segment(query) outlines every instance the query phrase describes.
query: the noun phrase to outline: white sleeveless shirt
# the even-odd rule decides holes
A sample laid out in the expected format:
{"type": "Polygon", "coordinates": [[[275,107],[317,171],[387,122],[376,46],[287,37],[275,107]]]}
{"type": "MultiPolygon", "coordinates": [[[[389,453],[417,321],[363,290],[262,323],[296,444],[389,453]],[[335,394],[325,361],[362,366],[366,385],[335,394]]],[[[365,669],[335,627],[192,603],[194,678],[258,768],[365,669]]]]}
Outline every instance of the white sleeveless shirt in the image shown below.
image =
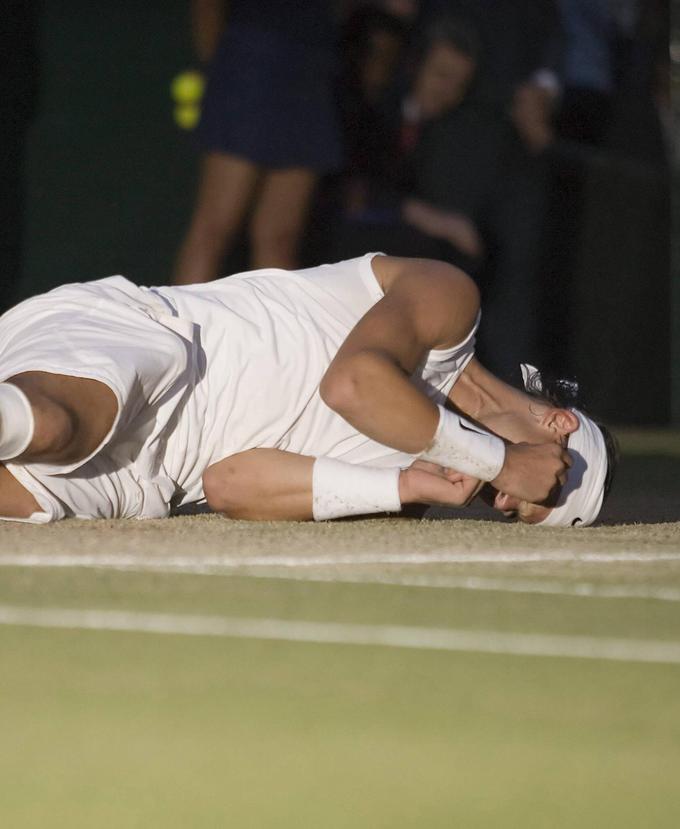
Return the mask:
{"type": "MultiPolygon", "coordinates": [[[[139,288],[120,277],[64,287],[27,301],[0,319],[0,350],[3,379],[23,371],[40,370],[99,379],[115,391],[121,409],[114,427],[94,455],[69,469],[39,464],[5,464],[11,473],[34,494],[43,509],[29,520],[43,522],[65,517],[161,517],[175,508],[204,500],[200,476],[211,463],[252,448],[271,448],[377,466],[406,466],[414,458],[368,439],[324,404],[319,395],[319,384],[334,355],[357,322],[383,295],[370,264],[376,253],[353,260],[297,271],[268,269],[239,274],[209,284],[177,287],[139,288]]],[[[442,402],[473,355],[477,323],[464,341],[451,349],[430,352],[412,378],[432,400],[442,402]]]]}

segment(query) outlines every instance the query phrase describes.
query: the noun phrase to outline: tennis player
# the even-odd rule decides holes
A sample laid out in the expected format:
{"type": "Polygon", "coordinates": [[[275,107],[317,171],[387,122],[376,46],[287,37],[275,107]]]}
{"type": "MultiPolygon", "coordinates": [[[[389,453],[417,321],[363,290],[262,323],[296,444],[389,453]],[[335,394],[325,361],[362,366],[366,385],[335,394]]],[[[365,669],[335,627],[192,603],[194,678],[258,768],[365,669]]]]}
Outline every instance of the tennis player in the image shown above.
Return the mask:
{"type": "Polygon", "coordinates": [[[535,370],[524,368],[531,395],[495,379],[474,357],[475,332],[479,323],[479,295],[473,282],[461,271],[442,263],[369,254],[357,259],[299,271],[259,270],[198,286],[139,288],[120,276],[62,287],[24,302],[0,318],[0,516],[40,523],[67,517],[163,517],[187,505],[204,503],[232,517],[255,519],[323,519],[397,511],[406,503],[466,504],[481,490],[498,508],[525,521],[550,525],[587,525],[596,519],[611,478],[612,454],[603,430],[578,409],[563,406],[547,395],[535,370]]]}

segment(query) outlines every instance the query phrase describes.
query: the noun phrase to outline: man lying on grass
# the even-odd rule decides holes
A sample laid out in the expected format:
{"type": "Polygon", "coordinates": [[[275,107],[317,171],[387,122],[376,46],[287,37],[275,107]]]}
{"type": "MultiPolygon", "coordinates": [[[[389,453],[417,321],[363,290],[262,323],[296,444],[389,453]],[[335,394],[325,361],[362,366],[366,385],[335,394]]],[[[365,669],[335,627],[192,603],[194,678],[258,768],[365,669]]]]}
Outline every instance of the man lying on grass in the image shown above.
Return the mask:
{"type": "Polygon", "coordinates": [[[526,522],[550,525],[587,525],[596,519],[613,474],[613,448],[607,433],[584,414],[541,390],[538,373],[524,366],[528,392],[520,391],[492,376],[474,357],[475,332],[479,321],[479,292],[464,273],[444,263],[368,254],[362,258],[300,271],[260,270],[206,284],[181,287],[140,288],[121,277],[64,286],[20,304],[0,319],[0,517],[43,523],[65,517],[163,517],[186,505],[206,503],[213,509],[235,518],[305,520],[399,511],[405,503],[463,506],[479,492],[499,509],[526,522]]]}

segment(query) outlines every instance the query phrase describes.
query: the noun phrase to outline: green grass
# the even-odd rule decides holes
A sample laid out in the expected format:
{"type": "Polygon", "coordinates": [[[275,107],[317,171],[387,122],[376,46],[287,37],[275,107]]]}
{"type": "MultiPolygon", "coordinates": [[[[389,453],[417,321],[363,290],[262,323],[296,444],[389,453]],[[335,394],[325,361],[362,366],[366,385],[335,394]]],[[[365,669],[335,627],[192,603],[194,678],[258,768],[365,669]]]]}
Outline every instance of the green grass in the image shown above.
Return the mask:
{"type": "MultiPolygon", "coordinates": [[[[100,608],[117,610],[370,624],[388,624],[554,634],[680,640],[680,603],[643,599],[622,599],[527,594],[498,591],[474,591],[359,584],[325,583],[260,578],[126,573],[84,570],[47,570],[26,572],[18,568],[3,568],[0,586],[0,604],[73,608],[100,608]]],[[[680,586],[680,575],[671,582],[680,586]]]]}
{"type": "MultiPolygon", "coordinates": [[[[425,652],[395,649],[0,627],[0,795],[0,825],[15,827],[308,827],[601,827],[675,826],[680,800],[677,779],[680,749],[680,666],[425,652]]],[[[2,572],[0,603],[420,625],[680,640],[680,613],[672,602],[602,599],[222,577],[9,568],[2,572]]]]}
{"type": "MultiPolygon", "coordinates": [[[[0,826],[11,829],[180,828],[313,829],[592,829],[675,829],[680,820],[680,666],[550,657],[526,657],[185,636],[0,626],[0,826]]],[[[520,583],[680,590],[680,560],[591,563],[580,561],[331,566],[288,571],[247,569],[250,556],[442,551],[680,553],[678,453],[668,435],[624,434],[625,461],[609,514],[613,524],[571,533],[473,521],[374,521],[315,526],[268,524],[259,527],[207,517],[159,522],[67,522],[50,528],[0,525],[0,554],[221,555],[244,558],[242,571],[227,575],[120,572],[111,569],[0,567],[0,606],[113,610],[443,628],[680,642],[680,602],[654,599],[585,597],[347,582],[378,577],[487,578],[506,587],[520,583]],[[337,578],[329,582],[296,580],[303,575],[337,578]],[[634,523],[646,519],[677,523],[634,523]]]]}
{"type": "Polygon", "coordinates": [[[2,751],[0,761],[2,824],[11,827],[82,826],[416,827],[475,826],[674,826],[680,797],[677,782],[680,736],[680,668],[560,660],[441,654],[339,646],[296,645],[140,635],[13,629],[2,634],[2,751]]]}

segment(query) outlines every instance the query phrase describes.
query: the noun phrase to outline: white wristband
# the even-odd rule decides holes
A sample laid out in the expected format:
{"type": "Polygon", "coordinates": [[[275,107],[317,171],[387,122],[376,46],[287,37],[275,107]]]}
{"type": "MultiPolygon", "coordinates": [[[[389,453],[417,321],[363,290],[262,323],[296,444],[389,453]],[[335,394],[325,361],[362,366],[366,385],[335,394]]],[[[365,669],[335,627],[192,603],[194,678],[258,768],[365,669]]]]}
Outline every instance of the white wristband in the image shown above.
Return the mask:
{"type": "Polygon", "coordinates": [[[319,521],[348,516],[387,512],[398,512],[402,509],[399,494],[399,468],[379,468],[362,466],[324,457],[316,458],[313,468],[313,519],[319,521]]]}
{"type": "Polygon", "coordinates": [[[29,446],[33,437],[35,425],[32,407],[24,392],[11,383],[2,382],[0,386],[0,461],[10,460],[22,454],[29,446]]]}
{"type": "Polygon", "coordinates": [[[437,430],[430,446],[420,454],[421,458],[484,481],[490,481],[496,478],[502,469],[505,458],[505,445],[502,439],[480,429],[465,419],[439,405],[440,417],[437,430]]]}

